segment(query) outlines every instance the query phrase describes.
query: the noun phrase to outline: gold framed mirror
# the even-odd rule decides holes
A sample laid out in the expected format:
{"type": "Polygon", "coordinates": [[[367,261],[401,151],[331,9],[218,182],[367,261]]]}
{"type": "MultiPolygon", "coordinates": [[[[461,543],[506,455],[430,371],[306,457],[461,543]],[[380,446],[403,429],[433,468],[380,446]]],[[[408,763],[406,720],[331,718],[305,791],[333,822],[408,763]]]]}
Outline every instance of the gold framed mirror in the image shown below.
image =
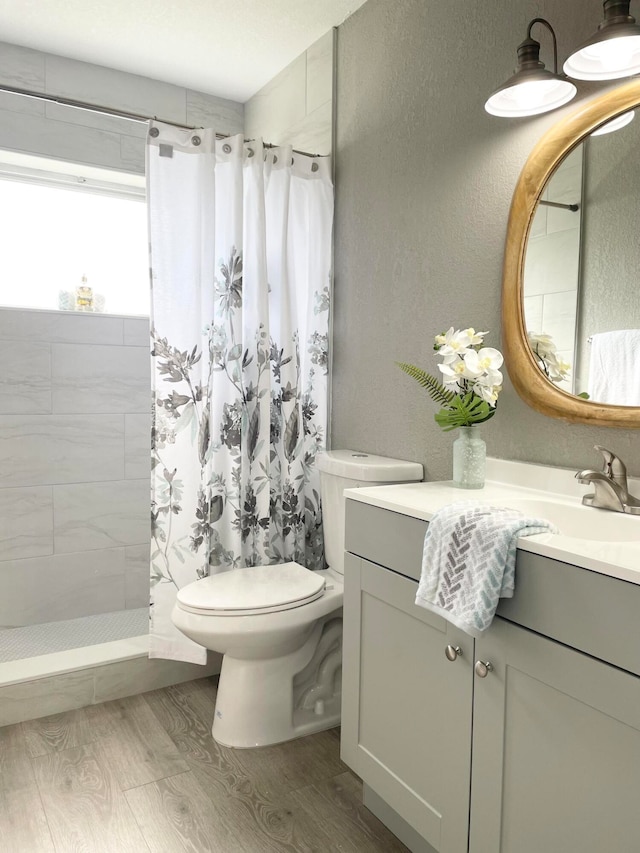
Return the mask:
{"type": "Polygon", "coordinates": [[[640,428],[640,406],[602,403],[574,395],[559,387],[540,369],[539,362],[529,344],[524,310],[524,277],[527,246],[537,208],[550,179],[562,161],[594,131],[614,118],[640,106],[640,79],[633,80],[594,99],[553,126],[540,140],[531,153],[521,173],[513,195],[507,230],[503,271],[502,300],[502,332],[505,363],[512,382],[520,397],[530,406],[543,414],[569,422],[624,428],[640,428]]]}

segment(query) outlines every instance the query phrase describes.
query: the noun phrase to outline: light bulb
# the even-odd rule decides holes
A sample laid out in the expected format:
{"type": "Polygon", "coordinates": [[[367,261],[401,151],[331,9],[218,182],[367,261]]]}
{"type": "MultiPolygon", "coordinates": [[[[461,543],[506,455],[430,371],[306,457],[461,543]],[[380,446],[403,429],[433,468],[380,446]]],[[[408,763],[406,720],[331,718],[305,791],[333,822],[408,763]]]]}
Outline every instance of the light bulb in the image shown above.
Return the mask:
{"type": "Polygon", "coordinates": [[[589,44],[570,56],[564,65],[564,72],[569,76],[576,79],[597,80],[617,79],[640,72],[640,35],[631,35],[606,39],[589,44]]]}
{"type": "Polygon", "coordinates": [[[516,117],[540,114],[557,108],[569,102],[574,96],[576,92],[576,87],[568,81],[551,78],[550,79],[525,81],[501,90],[490,97],[485,105],[486,111],[494,115],[506,117],[516,117]]]}

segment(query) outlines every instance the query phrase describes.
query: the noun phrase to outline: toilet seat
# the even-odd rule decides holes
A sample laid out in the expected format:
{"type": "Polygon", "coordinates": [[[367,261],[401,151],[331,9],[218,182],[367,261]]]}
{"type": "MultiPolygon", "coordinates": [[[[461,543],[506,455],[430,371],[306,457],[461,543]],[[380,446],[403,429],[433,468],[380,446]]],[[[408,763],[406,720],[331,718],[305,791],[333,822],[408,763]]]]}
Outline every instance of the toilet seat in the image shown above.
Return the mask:
{"type": "Polygon", "coordinates": [[[191,583],[179,590],[177,600],[180,608],[191,613],[215,616],[245,616],[277,612],[296,608],[320,598],[324,594],[325,582],[323,575],[305,568],[294,561],[282,564],[235,569],[191,583]]]}

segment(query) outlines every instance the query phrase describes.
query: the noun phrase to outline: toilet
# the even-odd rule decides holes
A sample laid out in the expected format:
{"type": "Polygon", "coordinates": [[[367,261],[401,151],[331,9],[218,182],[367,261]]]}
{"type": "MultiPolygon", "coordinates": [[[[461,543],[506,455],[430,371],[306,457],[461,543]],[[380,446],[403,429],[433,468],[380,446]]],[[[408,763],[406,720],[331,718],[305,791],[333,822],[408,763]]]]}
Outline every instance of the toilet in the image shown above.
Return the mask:
{"type": "Polygon", "coordinates": [[[223,654],[212,732],[215,741],[228,747],[245,748],[279,743],[340,724],[342,620],[344,557],[344,489],[421,480],[424,473],[421,464],[338,449],[318,455],[325,549],[329,569],[314,572],[294,562],[231,570],[193,582],[179,590],[171,618],[178,629],[196,643],[223,654]]]}

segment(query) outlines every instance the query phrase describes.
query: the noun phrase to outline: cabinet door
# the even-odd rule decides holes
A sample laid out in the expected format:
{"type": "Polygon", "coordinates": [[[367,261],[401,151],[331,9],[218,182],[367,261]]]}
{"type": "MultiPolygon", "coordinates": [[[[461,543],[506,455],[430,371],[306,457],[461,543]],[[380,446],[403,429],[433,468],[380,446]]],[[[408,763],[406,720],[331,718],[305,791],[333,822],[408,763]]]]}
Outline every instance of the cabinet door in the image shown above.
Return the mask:
{"type": "Polygon", "coordinates": [[[475,677],[472,792],[470,838],[470,853],[605,853],[637,853],[640,849],[640,678],[505,621],[496,619],[485,637],[476,641],[476,658],[494,666],[485,678],[475,677]]]}
{"type": "Polygon", "coordinates": [[[414,604],[417,582],[347,553],[345,564],[343,663],[342,758],[394,810],[440,853],[467,853],[470,771],[473,640],[439,617],[414,604]],[[462,655],[451,661],[444,655],[447,645],[461,648],[462,655]]]}

